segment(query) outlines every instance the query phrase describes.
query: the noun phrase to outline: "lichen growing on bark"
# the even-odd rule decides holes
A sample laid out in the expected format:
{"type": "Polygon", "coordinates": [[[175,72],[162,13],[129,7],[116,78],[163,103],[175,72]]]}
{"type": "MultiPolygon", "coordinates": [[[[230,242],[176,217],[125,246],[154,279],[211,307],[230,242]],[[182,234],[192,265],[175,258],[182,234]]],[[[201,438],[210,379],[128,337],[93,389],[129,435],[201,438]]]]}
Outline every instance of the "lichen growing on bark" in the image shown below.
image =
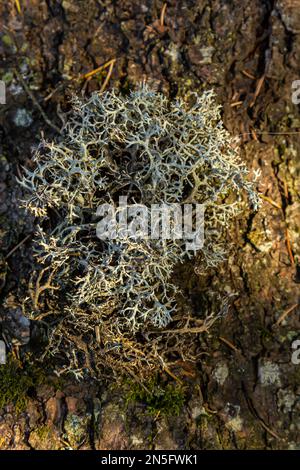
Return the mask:
{"type": "MultiPolygon", "coordinates": [[[[22,184],[29,193],[25,206],[36,216],[39,223],[36,241],[36,254],[42,269],[38,281],[44,276],[47,294],[59,320],[51,331],[51,351],[55,353],[67,352],[73,371],[80,375],[81,367],[73,351],[74,345],[87,357],[88,345],[99,344],[92,348],[97,363],[100,354],[94,351],[104,345],[108,354],[127,357],[126,346],[133,351],[137,334],[143,334],[143,342],[151,342],[147,332],[154,328],[164,328],[172,322],[179,290],[172,277],[175,266],[193,255],[187,249],[185,241],[171,234],[167,237],[154,238],[144,236],[100,239],[97,235],[97,209],[102,205],[110,205],[120,215],[117,204],[121,197],[126,197],[129,204],[152,206],[156,204],[172,205],[201,204],[205,207],[205,240],[200,252],[202,269],[216,265],[225,258],[226,248],[224,234],[231,220],[240,211],[242,194],[246,194],[255,209],[259,203],[253,182],[247,179],[248,170],[240,159],[235,143],[223,126],[213,92],[205,92],[200,96],[192,95],[188,103],[181,101],[170,101],[163,95],[142,86],[126,97],[112,91],[101,94],[95,93],[86,102],[74,98],[72,112],[68,115],[61,139],[54,142],[42,142],[34,157],[35,169],[26,169],[22,184]]],[[[38,309],[38,299],[35,298],[34,309],[38,309]]],[[[86,367],[92,367],[89,359],[86,367]]]]}

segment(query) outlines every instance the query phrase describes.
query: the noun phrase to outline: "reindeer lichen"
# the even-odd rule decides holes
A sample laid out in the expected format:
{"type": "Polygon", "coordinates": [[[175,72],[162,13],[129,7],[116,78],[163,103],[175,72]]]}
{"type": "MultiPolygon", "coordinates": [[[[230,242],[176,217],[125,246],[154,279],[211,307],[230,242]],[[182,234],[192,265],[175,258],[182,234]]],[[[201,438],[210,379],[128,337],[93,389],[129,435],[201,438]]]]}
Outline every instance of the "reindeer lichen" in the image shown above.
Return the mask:
{"type": "MultiPolygon", "coordinates": [[[[87,355],[87,346],[93,344],[93,361],[108,362],[102,357],[126,357],[126,364],[136,361],[137,353],[131,359],[136,343],[136,335],[142,333],[148,342],[147,331],[163,328],[170,324],[175,311],[178,288],[172,278],[174,267],[193,254],[187,251],[184,241],[172,236],[168,239],[126,236],[121,239],[99,239],[96,232],[98,207],[106,203],[117,208],[119,197],[126,197],[129,203],[150,206],[163,203],[167,205],[192,203],[203,204],[205,208],[205,242],[199,253],[203,268],[215,266],[225,257],[226,249],[224,234],[231,220],[239,212],[242,193],[247,194],[251,204],[256,208],[258,201],[253,182],[247,179],[248,169],[240,159],[235,143],[223,126],[213,92],[205,92],[201,96],[193,95],[189,104],[179,100],[173,101],[143,85],[126,97],[112,91],[102,94],[94,93],[86,102],[75,97],[72,111],[67,117],[62,138],[54,142],[42,142],[34,157],[35,169],[26,169],[22,184],[29,194],[25,206],[39,221],[36,243],[37,258],[41,266],[48,271],[47,294],[52,304],[54,318],[51,336],[51,353],[68,352],[74,373],[81,373],[80,360],[66,344],[75,346],[79,354],[87,355]]],[[[92,367],[89,358],[85,367],[92,367]]]]}

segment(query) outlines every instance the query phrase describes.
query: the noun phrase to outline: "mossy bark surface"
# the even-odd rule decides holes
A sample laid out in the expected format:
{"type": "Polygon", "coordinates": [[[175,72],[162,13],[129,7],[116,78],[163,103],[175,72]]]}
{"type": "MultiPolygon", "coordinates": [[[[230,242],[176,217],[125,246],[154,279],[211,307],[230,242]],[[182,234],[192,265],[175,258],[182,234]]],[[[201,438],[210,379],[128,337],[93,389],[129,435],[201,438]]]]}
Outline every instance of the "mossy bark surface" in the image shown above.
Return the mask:
{"type": "MultiPolygon", "coordinates": [[[[30,165],[32,147],[39,143],[41,132],[50,139],[56,135],[54,126],[61,127],[62,111],[69,109],[68,100],[71,93],[89,93],[100,88],[107,75],[105,71],[95,75],[84,85],[75,79],[116,57],[109,85],[126,91],[143,79],[170,96],[185,96],[186,92],[214,88],[223,107],[223,119],[228,130],[239,139],[243,156],[249,168],[262,170],[259,189],[264,196],[261,208],[256,214],[244,213],[228,233],[228,241],[232,246],[228,260],[216,270],[201,276],[195,274],[193,264],[188,262],[177,275],[184,290],[186,303],[194,313],[201,312],[209,291],[224,294],[236,293],[229,312],[208,334],[195,337],[203,354],[197,364],[179,363],[171,371],[185,385],[185,399],[178,415],[171,416],[159,411],[152,413],[136,392],[136,401],[125,383],[117,388],[106,378],[102,384],[79,384],[67,379],[56,381],[44,379],[42,383],[30,376],[25,383],[26,407],[18,410],[6,400],[0,414],[0,449],[62,449],[66,448],[123,449],[292,449],[300,447],[300,366],[292,363],[292,341],[299,338],[300,226],[300,108],[292,102],[292,82],[300,78],[300,17],[296,0],[246,0],[237,3],[223,0],[168,1],[163,24],[160,20],[163,2],[144,1],[46,1],[34,0],[21,2],[21,13],[9,2],[2,2],[0,8],[0,78],[6,82],[7,104],[0,107],[0,317],[6,323],[8,312],[16,312],[28,292],[28,276],[32,268],[32,240],[33,222],[18,208],[22,193],[16,181],[22,165],[30,165]],[[20,75],[29,87],[24,89],[20,75]]],[[[40,336],[35,335],[27,350],[33,355],[41,342],[40,336]]]]}

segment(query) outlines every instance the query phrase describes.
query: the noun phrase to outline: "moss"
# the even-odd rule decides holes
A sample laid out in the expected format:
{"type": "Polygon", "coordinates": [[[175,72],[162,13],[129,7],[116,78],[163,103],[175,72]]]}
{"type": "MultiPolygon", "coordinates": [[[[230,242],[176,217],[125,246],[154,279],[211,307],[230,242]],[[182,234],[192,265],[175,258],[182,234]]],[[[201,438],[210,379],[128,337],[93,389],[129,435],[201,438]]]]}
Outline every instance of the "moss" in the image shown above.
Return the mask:
{"type": "Polygon", "coordinates": [[[59,432],[56,428],[49,425],[44,424],[37,427],[31,431],[28,440],[30,445],[36,450],[60,450],[66,446],[62,446],[62,442],[60,441],[59,432]]]}
{"type": "Polygon", "coordinates": [[[136,382],[129,380],[126,381],[127,394],[126,401],[127,406],[132,403],[141,403],[145,405],[147,412],[151,415],[157,415],[158,413],[163,416],[177,416],[179,415],[186,400],[184,387],[177,385],[159,383],[159,379],[157,377],[149,379],[145,384],[145,387],[136,382]]]}
{"type": "Polygon", "coordinates": [[[46,381],[45,371],[37,366],[29,363],[30,362],[23,364],[11,355],[8,355],[7,363],[0,367],[0,409],[10,404],[14,405],[17,414],[25,410],[28,397],[28,393],[31,388],[41,384],[46,381]]]}
{"type": "Polygon", "coordinates": [[[13,72],[9,71],[7,72],[3,75],[2,74],[2,79],[7,85],[11,83],[12,82],[14,77],[13,72]]]}
{"type": "Polygon", "coordinates": [[[10,36],[5,34],[5,35],[2,36],[2,40],[3,44],[5,44],[7,46],[12,46],[13,44],[13,42],[10,36]]]}
{"type": "Polygon", "coordinates": [[[51,428],[47,425],[42,425],[35,429],[35,432],[38,438],[42,441],[48,438],[51,433],[51,428]]]}

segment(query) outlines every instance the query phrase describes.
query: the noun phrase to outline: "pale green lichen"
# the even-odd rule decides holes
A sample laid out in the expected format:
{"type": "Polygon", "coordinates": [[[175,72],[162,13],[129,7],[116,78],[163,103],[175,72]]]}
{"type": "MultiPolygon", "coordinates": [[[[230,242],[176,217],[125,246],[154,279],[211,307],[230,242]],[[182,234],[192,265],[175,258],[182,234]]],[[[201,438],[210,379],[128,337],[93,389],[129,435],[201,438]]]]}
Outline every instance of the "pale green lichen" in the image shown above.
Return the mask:
{"type": "Polygon", "coordinates": [[[34,157],[35,170],[27,169],[22,184],[30,194],[25,205],[40,221],[36,249],[39,262],[51,271],[51,280],[60,291],[50,289],[52,298],[59,298],[64,317],[58,326],[61,348],[69,336],[80,332],[95,337],[95,328],[100,328],[102,337],[106,335],[108,322],[115,333],[109,335],[112,351],[118,351],[124,334],[129,342],[130,334],[153,327],[161,328],[169,324],[176,307],[176,296],[178,289],[172,279],[174,267],[189,255],[184,243],[171,237],[166,240],[154,239],[99,240],[96,235],[97,209],[101,204],[108,203],[116,206],[119,196],[127,196],[130,204],[136,203],[149,206],[153,204],[196,203],[205,205],[205,242],[200,253],[203,268],[217,265],[225,256],[224,232],[232,219],[239,212],[241,195],[247,194],[252,205],[256,207],[258,200],[253,183],[247,180],[248,170],[239,157],[235,143],[223,126],[220,117],[220,110],[211,91],[192,96],[188,104],[182,101],[171,102],[163,95],[150,90],[146,85],[126,97],[112,91],[100,95],[96,93],[86,102],[74,98],[72,113],[67,118],[62,138],[55,142],[43,142],[34,157]]]}

